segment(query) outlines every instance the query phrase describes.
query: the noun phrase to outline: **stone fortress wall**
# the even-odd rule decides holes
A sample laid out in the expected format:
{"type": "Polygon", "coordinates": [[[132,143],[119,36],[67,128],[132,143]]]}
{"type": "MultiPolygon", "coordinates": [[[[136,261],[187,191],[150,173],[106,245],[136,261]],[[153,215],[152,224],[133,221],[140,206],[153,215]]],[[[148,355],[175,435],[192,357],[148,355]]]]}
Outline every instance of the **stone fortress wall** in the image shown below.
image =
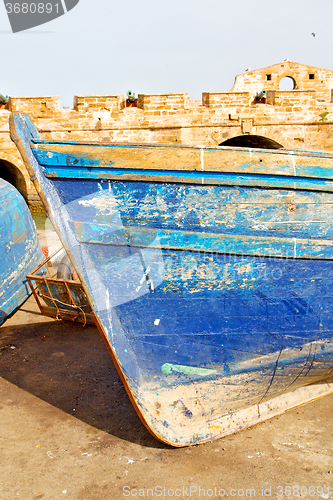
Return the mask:
{"type": "Polygon", "coordinates": [[[63,140],[95,140],[105,142],[151,142],[214,146],[223,144],[248,147],[333,150],[333,71],[288,61],[238,75],[231,91],[216,93],[204,92],[201,100],[191,100],[189,94],[165,94],[139,95],[136,101],[130,103],[124,95],[92,96],[75,96],[73,108],[61,108],[58,96],[24,97],[9,97],[9,103],[0,109],[0,177],[10,181],[21,192],[32,208],[40,207],[40,202],[14,144],[10,141],[8,121],[10,111],[28,112],[44,139],[63,140]],[[287,78],[291,86],[291,90],[281,90],[281,83],[287,78]]]}

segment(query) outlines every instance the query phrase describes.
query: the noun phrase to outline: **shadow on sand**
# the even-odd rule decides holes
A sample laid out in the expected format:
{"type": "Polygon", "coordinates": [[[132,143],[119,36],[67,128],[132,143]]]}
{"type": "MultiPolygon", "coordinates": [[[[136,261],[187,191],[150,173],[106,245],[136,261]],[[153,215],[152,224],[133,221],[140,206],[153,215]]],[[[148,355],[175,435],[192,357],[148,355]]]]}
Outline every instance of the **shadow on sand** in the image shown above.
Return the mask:
{"type": "Polygon", "coordinates": [[[170,447],[158,441],[151,435],[141,422],[133,407],[101,337],[96,327],[87,325],[45,319],[41,321],[38,313],[25,303],[15,315],[22,315],[22,325],[16,320],[14,325],[8,326],[6,321],[0,329],[0,376],[24,390],[84,422],[94,427],[125,440],[145,446],[165,449],[170,447]]]}

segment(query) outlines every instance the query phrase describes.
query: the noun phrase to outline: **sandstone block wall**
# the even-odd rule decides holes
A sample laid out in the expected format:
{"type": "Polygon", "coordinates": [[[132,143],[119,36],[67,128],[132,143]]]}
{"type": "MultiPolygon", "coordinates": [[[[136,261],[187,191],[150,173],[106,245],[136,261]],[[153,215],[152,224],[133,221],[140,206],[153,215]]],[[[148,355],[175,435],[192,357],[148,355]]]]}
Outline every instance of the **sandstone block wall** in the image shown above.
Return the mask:
{"type": "Polygon", "coordinates": [[[159,142],[215,146],[237,136],[259,135],[259,144],[266,148],[268,138],[287,148],[333,150],[333,71],[288,61],[238,75],[230,92],[211,93],[203,92],[201,100],[191,100],[188,93],[139,95],[137,101],[128,108],[125,95],[75,96],[72,109],[61,108],[58,96],[20,97],[11,96],[8,105],[0,108],[0,176],[9,180],[21,191],[31,206],[39,206],[39,201],[16,149],[9,136],[8,118],[11,111],[25,112],[30,114],[43,138],[57,140],[94,140],[108,142],[159,142]],[[280,82],[285,77],[292,79],[294,88],[290,90],[280,90],[280,82]]]}

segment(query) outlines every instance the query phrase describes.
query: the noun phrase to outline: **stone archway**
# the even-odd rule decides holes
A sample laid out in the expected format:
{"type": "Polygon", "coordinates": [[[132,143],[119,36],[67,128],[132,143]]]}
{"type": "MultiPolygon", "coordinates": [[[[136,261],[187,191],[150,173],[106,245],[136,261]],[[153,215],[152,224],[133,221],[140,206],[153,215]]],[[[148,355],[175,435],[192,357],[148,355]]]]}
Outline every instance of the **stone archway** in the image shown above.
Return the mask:
{"type": "Polygon", "coordinates": [[[4,159],[0,159],[0,177],[14,186],[21,194],[24,198],[27,203],[28,200],[28,192],[27,188],[26,181],[22,172],[15,165],[4,159]]]}
{"type": "Polygon", "coordinates": [[[240,147],[252,148],[269,149],[280,149],[284,146],[269,138],[262,136],[256,135],[246,134],[231,138],[219,144],[219,146],[240,147]]]}
{"type": "Polygon", "coordinates": [[[279,86],[279,90],[283,90],[288,91],[293,90],[297,88],[297,85],[295,80],[292,76],[286,75],[288,76],[284,76],[280,79],[279,86]]]}

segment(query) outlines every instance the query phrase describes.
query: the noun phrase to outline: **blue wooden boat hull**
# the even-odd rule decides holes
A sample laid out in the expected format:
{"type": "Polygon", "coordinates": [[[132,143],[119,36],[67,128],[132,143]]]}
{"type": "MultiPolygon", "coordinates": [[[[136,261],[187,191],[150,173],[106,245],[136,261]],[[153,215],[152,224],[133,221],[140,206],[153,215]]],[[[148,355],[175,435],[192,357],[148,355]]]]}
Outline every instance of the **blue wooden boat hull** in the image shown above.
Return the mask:
{"type": "Polygon", "coordinates": [[[4,322],[5,318],[24,302],[32,292],[25,277],[43,261],[43,255],[38,242],[35,226],[27,206],[22,196],[14,187],[4,180],[0,179],[0,218],[1,222],[0,245],[0,278],[1,282],[0,293],[0,325],[4,322]]]}
{"type": "Polygon", "coordinates": [[[333,157],[327,153],[299,152],[274,152],[219,148],[209,149],[171,146],[79,144],[40,140],[37,130],[26,115],[11,116],[11,132],[50,216],[89,296],[96,320],[133,403],[145,425],[159,439],[175,446],[204,442],[254,424],[288,409],[333,391],[333,298],[332,285],[333,231],[332,222],[333,194],[333,157]]]}

